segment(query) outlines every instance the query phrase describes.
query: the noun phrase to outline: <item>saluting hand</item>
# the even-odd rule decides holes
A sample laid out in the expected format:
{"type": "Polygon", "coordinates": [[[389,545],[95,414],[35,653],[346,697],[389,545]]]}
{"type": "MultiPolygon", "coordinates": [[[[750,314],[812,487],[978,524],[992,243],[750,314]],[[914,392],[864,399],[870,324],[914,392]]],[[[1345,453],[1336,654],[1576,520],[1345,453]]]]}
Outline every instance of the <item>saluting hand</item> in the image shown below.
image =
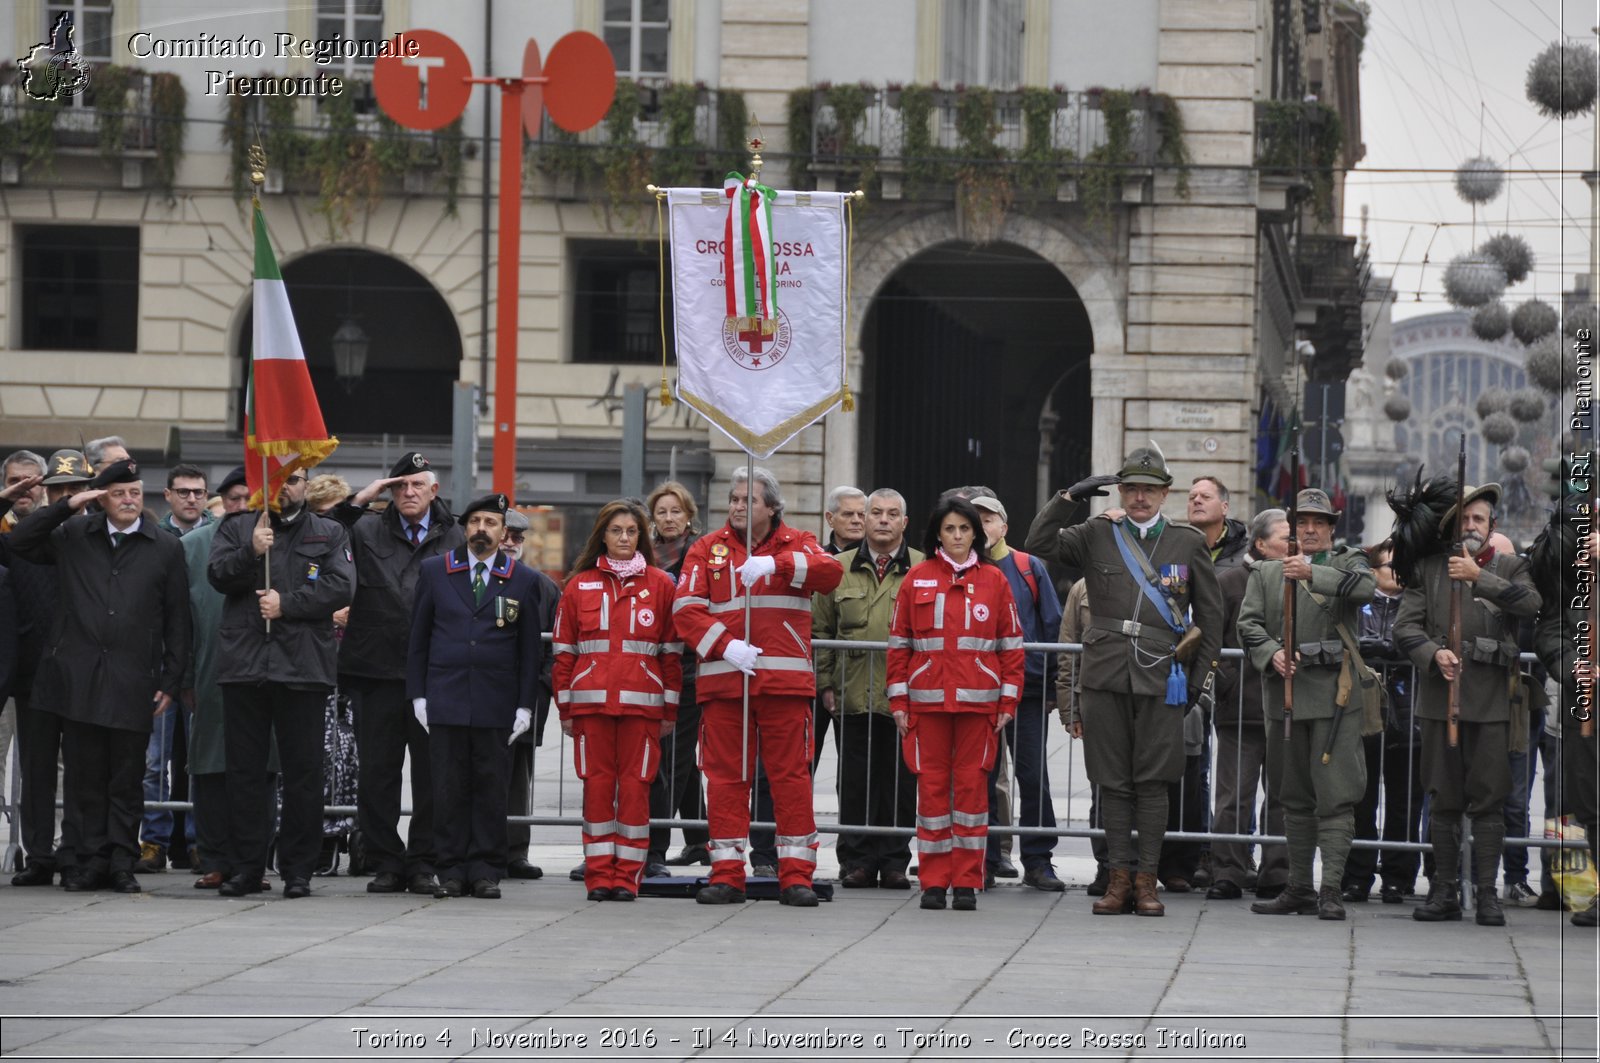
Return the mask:
{"type": "Polygon", "coordinates": [[[0,498],[9,501],[14,501],[30,492],[36,487],[43,483],[44,477],[40,476],[30,476],[0,490],[0,498]]]}
{"type": "Polygon", "coordinates": [[[1089,477],[1074,484],[1066,491],[1066,496],[1069,501],[1081,501],[1088,498],[1107,495],[1105,487],[1120,484],[1120,475],[1111,474],[1094,476],[1089,477]]]}
{"type": "Polygon", "coordinates": [[[274,545],[274,532],[271,526],[267,508],[263,507],[252,535],[252,546],[255,556],[260,557],[265,555],[274,545]]]}
{"type": "Polygon", "coordinates": [[[359,506],[365,506],[376,500],[384,491],[404,481],[405,477],[380,477],[362,488],[352,499],[352,504],[359,506]]]}
{"type": "Polygon", "coordinates": [[[69,501],[69,509],[75,512],[82,512],[87,505],[101,498],[107,494],[107,489],[96,489],[82,491],[72,495],[69,501]]]}

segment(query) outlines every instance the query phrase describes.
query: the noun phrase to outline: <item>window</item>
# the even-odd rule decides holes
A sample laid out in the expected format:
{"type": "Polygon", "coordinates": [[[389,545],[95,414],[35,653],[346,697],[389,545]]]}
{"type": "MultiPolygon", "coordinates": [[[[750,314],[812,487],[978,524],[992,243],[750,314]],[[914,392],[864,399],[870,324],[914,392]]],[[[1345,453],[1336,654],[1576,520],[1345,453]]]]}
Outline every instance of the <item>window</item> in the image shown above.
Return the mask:
{"type": "MultiPolygon", "coordinates": [[[[661,361],[661,279],[657,252],[628,241],[573,241],[569,246],[570,260],[574,262],[574,296],[573,361],[580,362],[652,363],[661,361]]],[[[672,334],[670,290],[666,306],[666,332],[672,334]]]]}
{"type": "Polygon", "coordinates": [[[603,39],[612,52],[618,78],[627,77],[636,80],[666,80],[668,68],[668,38],[670,27],[668,0],[605,0],[603,16],[603,39]]]}
{"type": "Polygon", "coordinates": [[[51,225],[20,229],[22,280],[22,349],[136,351],[139,272],[139,229],[127,227],[51,225]]]}
{"type": "Polygon", "coordinates": [[[70,15],[74,29],[73,43],[86,62],[103,64],[112,62],[112,0],[47,0],[45,7],[45,29],[48,33],[64,13],[70,15]]]}
{"type": "Polygon", "coordinates": [[[942,29],[943,51],[940,80],[943,85],[978,85],[999,89],[1014,89],[1021,83],[1024,21],[1024,0],[944,0],[942,29]]]}
{"type": "MultiPolygon", "coordinates": [[[[320,41],[339,37],[345,40],[378,42],[384,40],[382,0],[318,0],[316,38],[320,41]]],[[[348,76],[359,74],[369,76],[376,60],[371,57],[349,57],[335,56],[326,70],[348,76]]]]}

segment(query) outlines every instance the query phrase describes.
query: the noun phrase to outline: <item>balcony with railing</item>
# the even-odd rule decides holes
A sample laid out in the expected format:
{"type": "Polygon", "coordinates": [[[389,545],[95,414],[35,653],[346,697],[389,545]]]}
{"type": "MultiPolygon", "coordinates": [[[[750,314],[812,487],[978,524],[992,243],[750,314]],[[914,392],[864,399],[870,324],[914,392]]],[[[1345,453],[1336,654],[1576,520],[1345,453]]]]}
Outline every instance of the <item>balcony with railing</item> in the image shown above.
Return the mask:
{"type": "Polygon", "coordinates": [[[1265,100],[1256,104],[1256,162],[1260,177],[1260,210],[1285,220],[1309,201],[1318,222],[1332,221],[1336,170],[1343,145],[1343,126],[1337,110],[1315,101],[1265,100]]]}
{"type": "Polygon", "coordinates": [[[182,147],[187,94],[177,76],[112,65],[89,68],[85,90],[50,100],[37,100],[24,91],[24,75],[14,68],[0,78],[0,184],[20,184],[27,175],[55,175],[58,163],[69,166],[73,159],[101,158],[119,170],[122,187],[139,188],[151,183],[170,189],[182,147]]]}

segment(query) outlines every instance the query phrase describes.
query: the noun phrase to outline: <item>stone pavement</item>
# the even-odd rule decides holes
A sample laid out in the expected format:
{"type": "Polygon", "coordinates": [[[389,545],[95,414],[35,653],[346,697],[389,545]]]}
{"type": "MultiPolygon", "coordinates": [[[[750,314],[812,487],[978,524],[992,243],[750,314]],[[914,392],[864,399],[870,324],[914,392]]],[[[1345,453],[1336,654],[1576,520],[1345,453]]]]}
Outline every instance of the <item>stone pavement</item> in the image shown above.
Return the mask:
{"type": "Polygon", "coordinates": [[[649,897],[630,905],[592,903],[559,872],[574,863],[576,846],[539,850],[550,878],[507,882],[501,902],[366,895],[363,878],[317,878],[312,899],[287,903],[278,892],[236,901],[193,889],[187,872],[143,876],[143,896],[0,887],[0,1055],[7,1059],[420,1058],[1071,1059],[1596,1059],[1597,934],[1571,927],[1559,913],[1511,909],[1506,929],[1414,923],[1409,905],[1353,905],[1347,923],[1250,915],[1245,901],[1209,902],[1200,895],[1167,896],[1166,918],[1092,917],[1081,885],[1054,896],[1008,883],[981,897],[977,913],[921,912],[915,892],[846,891],[814,911],[761,902],[718,908],[649,897]]]}

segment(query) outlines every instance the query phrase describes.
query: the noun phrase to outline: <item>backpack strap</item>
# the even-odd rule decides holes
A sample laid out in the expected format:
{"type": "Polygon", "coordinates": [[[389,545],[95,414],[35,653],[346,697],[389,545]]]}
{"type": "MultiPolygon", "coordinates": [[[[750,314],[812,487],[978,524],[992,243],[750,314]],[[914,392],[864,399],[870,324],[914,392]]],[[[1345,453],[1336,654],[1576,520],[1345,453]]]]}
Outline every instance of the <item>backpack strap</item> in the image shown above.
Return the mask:
{"type": "Polygon", "coordinates": [[[1036,605],[1039,600],[1039,586],[1037,578],[1031,567],[1033,560],[1031,556],[1019,550],[1013,549],[1009,552],[1015,557],[1020,572],[1034,598],[1036,605]]]}

